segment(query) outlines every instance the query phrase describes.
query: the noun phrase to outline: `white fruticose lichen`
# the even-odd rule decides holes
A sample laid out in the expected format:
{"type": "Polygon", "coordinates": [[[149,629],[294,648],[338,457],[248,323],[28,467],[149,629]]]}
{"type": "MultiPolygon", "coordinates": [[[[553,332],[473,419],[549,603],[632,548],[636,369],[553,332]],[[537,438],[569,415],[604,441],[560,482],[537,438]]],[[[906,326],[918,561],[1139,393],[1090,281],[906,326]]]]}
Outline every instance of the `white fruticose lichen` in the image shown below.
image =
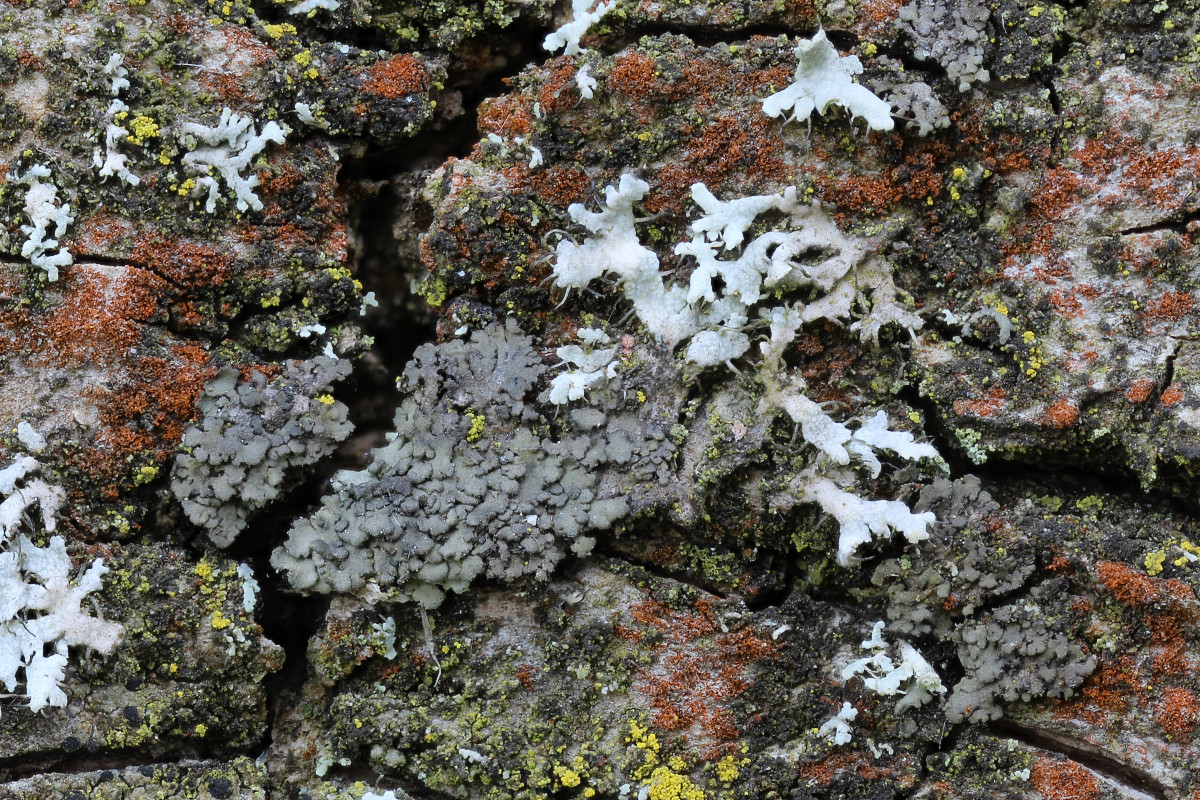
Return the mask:
{"type": "Polygon", "coordinates": [[[256,579],[252,568],[249,564],[241,563],[237,566],[236,573],[242,580],[243,598],[243,610],[248,614],[252,614],[257,603],[258,594],[261,589],[260,585],[256,579]]]}
{"type": "MultiPolygon", "coordinates": [[[[822,319],[841,321],[853,318],[856,309],[870,309],[850,326],[864,340],[876,342],[881,329],[890,322],[910,330],[921,327],[921,319],[898,301],[889,265],[874,255],[871,240],[844,235],[817,203],[799,203],[793,186],[778,194],[721,201],[701,182],[692,187],[692,195],[704,214],[690,226],[694,238],[676,245],[674,252],[697,261],[686,286],[664,283],[657,255],[638,240],[634,207],[650,189],[646,182],[624,174],[616,187],[607,186],[601,211],[593,212],[577,202],[567,209],[571,219],[593,234],[581,243],[567,238],[557,244],[553,276],[559,287],[581,289],[604,274],[613,275],[643,326],[668,348],[687,342],[684,359],[701,368],[729,362],[752,350],[747,328],[750,314],[767,295],[803,289],[811,299],[757,309],[770,328],[769,340],[761,343],[757,372],[764,390],[760,410],[765,415],[777,410],[787,413],[818,452],[816,460],[788,484],[793,495],[818,504],[840,523],[838,563],[851,564],[860,545],[898,530],[911,543],[927,539],[932,513],[914,514],[900,501],[864,500],[847,490],[860,481],[855,467],[878,477],[882,466],[874,451],[886,450],[907,461],[939,456],[931,445],[915,443],[912,434],[890,431],[883,411],[859,421],[857,430],[836,421],[804,394],[805,382],[800,372],[787,366],[782,356],[803,325],[822,319]],[[788,229],[767,231],[742,247],[746,232],[759,216],[772,211],[786,216],[788,229]],[[736,258],[718,257],[732,250],[736,258]]],[[[599,379],[597,364],[557,378],[552,397],[555,403],[581,398],[589,382],[599,379]]]]}
{"type": "Polygon", "coordinates": [[[121,92],[129,87],[128,70],[122,66],[124,55],[120,53],[114,53],[103,68],[104,73],[112,76],[111,91],[113,98],[105,113],[105,147],[103,157],[98,147],[93,154],[93,164],[102,179],[115,176],[132,186],[140,184],[141,178],[130,171],[127,166],[128,156],[120,153],[117,148],[118,144],[129,137],[129,131],[117,123],[118,118],[128,115],[129,107],[117,97],[121,92]]]}
{"type": "Polygon", "coordinates": [[[551,53],[563,47],[565,55],[575,55],[581,52],[580,39],[592,25],[616,7],[615,0],[599,3],[594,10],[588,11],[594,0],[572,0],[572,21],[563,25],[545,37],[542,47],[551,53]]]}
{"type": "Polygon", "coordinates": [[[114,98],[106,111],[105,148],[103,158],[98,147],[93,154],[93,165],[102,179],[115,176],[132,186],[140,184],[141,178],[130,171],[127,166],[128,156],[120,153],[117,148],[118,144],[129,137],[129,131],[116,123],[117,115],[128,113],[129,109],[123,101],[114,98]]]}
{"type": "Polygon", "coordinates": [[[128,71],[123,65],[124,54],[118,52],[112,54],[106,64],[102,69],[105,74],[113,76],[110,88],[111,94],[114,98],[123,90],[129,88],[130,83],[126,76],[128,75],[128,71]]]}
{"type": "Polygon", "coordinates": [[[897,713],[926,704],[932,700],[934,694],[943,694],[946,690],[937,673],[923,656],[907,642],[898,642],[899,664],[895,663],[887,652],[891,645],[881,637],[886,623],[879,621],[873,625],[871,638],[860,643],[863,649],[874,651],[873,655],[854,661],[845,667],[842,674],[843,680],[865,675],[861,680],[866,688],[879,694],[891,696],[904,694],[894,707],[897,713]]]}
{"type": "Polygon", "coordinates": [[[589,74],[590,64],[585,64],[580,67],[575,76],[576,85],[583,99],[592,99],[594,95],[594,91],[598,85],[597,80],[589,74]]]}
{"type": "Polygon", "coordinates": [[[244,176],[243,173],[270,142],[283,144],[286,134],[285,130],[274,121],[268,121],[259,132],[255,132],[253,120],[225,108],[217,125],[212,127],[197,123],[186,123],[182,126],[180,137],[185,144],[193,148],[183,156],[182,163],[189,174],[196,176],[194,194],[207,190],[206,213],[214,213],[220,193],[218,183],[212,175],[215,170],[234,193],[238,210],[262,210],[263,204],[253,191],[260,183],[257,175],[244,176]]]}
{"type": "Polygon", "coordinates": [[[337,10],[341,5],[340,0],[305,0],[289,9],[289,13],[294,15],[305,14],[311,14],[320,9],[326,10],[332,12],[337,10]]]}
{"type": "Polygon", "coordinates": [[[842,707],[836,715],[824,723],[818,730],[818,735],[825,736],[836,745],[848,744],[852,739],[852,732],[849,724],[857,717],[857,710],[848,702],[844,702],[842,707]]]}
{"type": "Polygon", "coordinates": [[[100,589],[107,567],[97,558],[76,580],[71,581],[72,563],[61,536],[52,536],[45,547],[36,546],[25,534],[17,534],[33,505],[39,505],[45,532],[54,531],[57,511],[66,496],[62,489],[31,476],[40,470],[40,464],[31,457],[22,457],[0,471],[0,495],[6,496],[0,507],[0,679],[9,693],[18,693],[23,672],[24,690],[19,693],[28,698],[30,710],[36,712],[48,706],[65,706],[68,698],[62,687],[70,646],[84,646],[105,654],[111,652],[123,630],[122,626],[86,614],[81,606],[87,595],[100,589]]]}
{"type": "Polygon", "coordinates": [[[294,110],[299,120],[303,123],[311,127],[326,130],[329,128],[329,122],[315,115],[321,112],[321,104],[319,100],[315,105],[305,102],[297,101],[294,105],[294,110]]]}
{"type": "Polygon", "coordinates": [[[18,441],[32,452],[39,452],[44,449],[47,443],[46,439],[42,434],[32,427],[28,421],[23,420],[18,423],[16,430],[18,441]]]}
{"type": "Polygon", "coordinates": [[[578,336],[584,346],[570,345],[557,348],[556,354],[566,364],[571,364],[575,369],[569,370],[552,379],[549,394],[550,401],[558,406],[571,401],[581,399],[588,388],[599,381],[616,377],[616,347],[602,349],[600,345],[610,344],[611,339],[600,329],[583,328],[578,331],[578,336]]]}
{"type": "Polygon", "coordinates": [[[41,164],[35,164],[22,174],[9,176],[10,182],[24,184],[29,187],[25,196],[24,212],[30,223],[21,226],[21,231],[28,237],[22,246],[21,255],[46,272],[47,280],[52,282],[58,279],[59,269],[74,263],[69,251],[59,246],[58,239],[66,233],[67,227],[75,220],[68,203],[59,204],[58,187],[47,180],[52,176],[49,168],[41,164]],[[53,224],[54,228],[52,234],[49,227],[53,224]]]}
{"type": "Polygon", "coordinates": [[[821,29],[811,40],[801,40],[794,51],[799,61],[793,84],[763,100],[763,112],[772,117],[785,117],[786,121],[809,120],[813,110],[824,114],[830,105],[838,105],[846,109],[853,117],[862,116],[870,129],[884,131],[893,129],[892,111],[888,103],[873,94],[869,89],[854,82],[853,76],[863,73],[862,64],[856,56],[840,56],[821,29]]]}

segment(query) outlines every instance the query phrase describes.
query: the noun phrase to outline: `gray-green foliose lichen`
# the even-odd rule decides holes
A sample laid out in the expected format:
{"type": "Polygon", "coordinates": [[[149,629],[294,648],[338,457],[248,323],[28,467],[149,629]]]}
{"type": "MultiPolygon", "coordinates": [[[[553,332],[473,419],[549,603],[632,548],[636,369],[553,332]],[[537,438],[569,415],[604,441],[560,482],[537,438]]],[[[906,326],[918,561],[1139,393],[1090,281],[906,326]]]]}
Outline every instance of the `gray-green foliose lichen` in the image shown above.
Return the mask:
{"type": "Polygon", "coordinates": [[[184,432],[181,451],[171,471],[171,489],[191,521],[205,528],[213,542],[222,548],[230,545],[254,513],[276,499],[296,478],[298,470],[330,454],[351,432],[347,406],[329,395],[332,383],[350,374],[350,360],[318,356],[307,361],[286,361],[282,373],[269,380],[261,371],[253,371],[248,381],[239,382],[239,371],[226,366],[206,386],[196,406],[198,424],[184,432]]]}
{"type": "Polygon", "coordinates": [[[532,397],[545,368],[529,337],[512,321],[475,332],[470,339],[422,346],[402,377],[409,394],[397,410],[392,441],[374,451],[366,470],[340,472],[319,510],[294,524],[284,545],[273,552],[272,565],[287,572],[292,585],[303,591],[377,593],[439,605],[446,589],[461,591],[480,575],[509,580],[525,575],[547,576],[569,548],[582,555],[595,543],[586,531],[607,529],[633,511],[630,496],[642,482],[666,482],[674,448],[663,422],[621,409],[618,397],[609,413],[595,406],[572,410],[560,426],[542,417],[532,397]],[[621,470],[626,490],[604,485],[600,477],[609,467],[621,470]]]}

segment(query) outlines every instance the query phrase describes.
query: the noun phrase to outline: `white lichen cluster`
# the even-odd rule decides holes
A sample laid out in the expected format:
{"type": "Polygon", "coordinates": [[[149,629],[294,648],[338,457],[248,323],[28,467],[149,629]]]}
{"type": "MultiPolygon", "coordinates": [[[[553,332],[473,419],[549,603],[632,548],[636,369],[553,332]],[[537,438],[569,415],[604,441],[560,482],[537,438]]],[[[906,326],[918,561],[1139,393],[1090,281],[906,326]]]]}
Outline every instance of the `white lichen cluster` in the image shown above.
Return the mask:
{"type": "Polygon", "coordinates": [[[283,144],[286,134],[285,130],[274,121],[269,121],[256,133],[253,120],[225,108],[216,126],[208,126],[198,123],[186,123],[181,127],[180,138],[192,150],[183,156],[182,163],[189,174],[196,176],[194,194],[207,193],[205,208],[207,213],[214,213],[220,194],[220,185],[214,174],[219,175],[234,193],[237,210],[242,211],[249,209],[262,210],[263,204],[253,191],[259,184],[259,177],[254,174],[247,176],[243,174],[268,143],[283,144]]]}
{"type": "Polygon", "coordinates": [[[72,563],[61,536],[51,536],[46,546],[37,546],[20,530],[35,506],[41,511],[42,527],[47,534],[55,530],[57,512],[66,496],[62,489],[36,477],[42,467],[34,457],[24,455],[0,471],[0,558],[0,679],[10,696],[26,696],[31,711],[39,711],[47,706],[65,706],[68,699],[62,686],[70,646],[84,646],[105,654],[111,652],[122,632],[122,626],[86,614],[81,605],[89,593],[99,590],[107,568],[98,558],[75,580],[71,581],[72,563]]]}
{"type": "Polygon", "coordinates": [[[902,695],[895,705],[895,712],[900,713],[909,708],[917,708],[933,700],[933,694],[944,694],[946,689],[937,673],[924,657],[907,642],[899,641],[897,646],[899,662],[894,661],[888,654],[891,645],[881,637],[886,623],[879,621],[873,625],[871,637],[861,643],[861,648],[872,651],[872,655],[854,661],[845,667],[842,674],[843,680],[861,677],[864,687],[878,694],[890,696],[902,695]]]}
{"type": "Polygon", "coordinates": [[[313,14],[318,10],[326,10],[330,12],[336,11],[341,5],[340,0],[303,0],[303,2],[298,3],[289,9],[289,14],[296,15],[304,14],[309,15],[313,14]]]}
{"type": "Polygon", "coordinates": [[[572,21],[566,23],[545,37],[543,46],[549,53],[564,48],[564,55],[576,55],[581,52],[580,40],[590,27],[615,8],[616,4],[615,0],[598,3],[594,10],[589,10],[594,0],[572,0],[572,21]]]}
{"type": "Polygon", "coordinates": [[[23,173],[10,175],[10,182],[28,186],[24,201],[24,212],[30,222],[21,226],[21,230],[27,237],[21,248],[21,255],[45,272],[48,281],[57,281],[60,269],[73,263],[73,257],[66,248],[61,248],[58,240],[65,234],[68,227],[74,220],[70,204],[59,202],[57,186],[48,180],[51,176],[50,168],[42,164],[35,164],[23,173]]]}
{"type": "MultiPolygon", "coordinates": [[[[607,186],[602,210],[594,212],[577,203],[567,209],[571,219],[591,234],[581,242],[566,238],[556,246],[553,276],[559,288],[582,290],[599,277],[612,275],[644,327],[667,348],[686,343],[684,359],[700,368],[729,363],[752,352],[750,317],[755,312],[769,330],[768,340],[760,342],[757,374],[764,389],[761,412],[785,411],[819,455],[788,487],[795,495],[819,504],[841,527],[837,561],[850,564],[859,545],[898,530],[910,543],[927,539],[932,513],[913,514],[901,501],[864,500],[848,490],[860,481],[857,469],[877,478],[882,468],[876,452],[886,451],[906,461],[938,457],[932,445],[916,443],[910,434],[890,431],[884,413],[841,424],[805,395],[806,384],[800,372],[787,366],[783,356],[802,326],[823,319],[841,322],[855,318],[857,308],[871,309],[849,326],[865,340],[876,341],[883,326],[893,323],[910,330],[920,327],[922,320],[899,302],[889,266],[874,255],[870,240],[844,235],[817,203],[800,203],[792,186],[778,194],[721,201],[701,182],[692,187],[692,196],[704,214],[691,224],[692,239],[678,244],[673,251],[696,262],[686,285],[666,282],[660,272],[658,255],[638,240],[634,207],[650,189],[646,182],[625,174],[616,186],[607,186]],[[786,228],[764,232],[743,246],[748,229],[760,215],[775,211],[787,220],[786,228]],[[762,307],[761,302],[791,292],[802,293],[810,299],[762,307]]],[[[556,379],[551,399],[558,404],[581,398],[588,385],[601,377],[602,355],[564,349],[559,356],[577,367],[556,379]]]]}
{"type": "Polygon", "coordinates": [[[821,30],[810,40],[801,40],[794,51],[799,61],[792,84],[767,98],[762,104],[763,112],[772,117],[783,117],[785,121],[808,120],[814,110],[823,115],[832,104],[843,107],[854,117],[863,117],[869,128],[875,130],[891,130],[894,125],[890,106],[865,87],[854,82],[853,76],[863,73],[862,64],[856,56],[840,56],[821,30]]]}
{"type": "Polygon", "coordinates": [[[130,171],[127,165],[128,157],[118,151],[118,144],[130,138],[130,131],[118,124],[117,120],[129,113],[129,108],[118,96],[120,92],[129,87],[128,71],[123,65],[123,53],[114,53],[103,68],[104,73],[111,76],[111,92],[113,99],[106,110],[104,119],[105,131],[105,144],[103,155],[98,147],[93,153],[93,165],[102,179],[115,176],[133,187],[141,183],[140,177],[130,171]]]}
{"type": "Polygon", "coordinates": [[[818,735],[823,736],[836,745],[843,745],[849,743],[853,737],[850,725],[857,716],[857,710],[848,702],[844,702],[842,707],[836,715],[825,722],[818,730],[818,735]]]}
{"type": "Polygon", "coordinates": [[[583,328],[576,333],[583,344],[559,347],[556,352],[562,363],[571,365],[574,369],[569,369],[552,379],[549,394],[550,402],[559,405],[581,399],[587,389],[598,382],[616,378],[616,347],[606,348],[601,346],[612,343],[610,337],[599,329],[583,328]]]}

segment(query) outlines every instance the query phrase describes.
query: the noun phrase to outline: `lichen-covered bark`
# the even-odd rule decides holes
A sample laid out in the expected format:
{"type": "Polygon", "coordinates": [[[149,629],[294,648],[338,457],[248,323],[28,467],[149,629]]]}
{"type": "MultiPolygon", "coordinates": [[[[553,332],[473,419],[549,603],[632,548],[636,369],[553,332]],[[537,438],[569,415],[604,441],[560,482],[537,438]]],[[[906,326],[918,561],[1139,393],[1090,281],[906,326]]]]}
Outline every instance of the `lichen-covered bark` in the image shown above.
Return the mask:
{"type": "Polygon", "coordinates": [[[641,798],[1074,798],[1195,796],[1200,538],[1193,500],[1200,461],[1197,216],[1200,29],[1193,3],[933,0],[842,2],[613,2],[571,56],[544,52],[544,35],[572,18],[571,4],[511,0],[417,3],[371,0],[9,2],[0,11],[0,668],[0,769],[0,797],[641,798]],[[846,75],[892,110],[894,127],[852,119],[838,99],[798,122],[769,117],[762,102],[795,80],[799,42],[824,31],[846,75]],[[111,653],[61,631],[35,653],[13,652],[19,626],[45,627],[52,582],[32,564],[61,535],[78,570],[108,568],[78,613],[121,626],[111,653]],[[67,701],[31,711],[31,683],[64,689],[67,701]],[[64,656],[60,680],[36,671],[64,656]]]}

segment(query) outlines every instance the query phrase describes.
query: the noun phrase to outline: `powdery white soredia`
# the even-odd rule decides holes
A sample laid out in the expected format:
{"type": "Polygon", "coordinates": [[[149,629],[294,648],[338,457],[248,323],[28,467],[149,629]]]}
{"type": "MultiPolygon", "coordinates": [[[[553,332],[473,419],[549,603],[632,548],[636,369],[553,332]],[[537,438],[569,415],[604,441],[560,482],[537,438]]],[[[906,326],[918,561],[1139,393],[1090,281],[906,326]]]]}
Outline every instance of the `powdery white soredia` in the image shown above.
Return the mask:
{"type": "Polygon", "coordinates": [[[829,106],[835,104],[843,107],[854,117],[863,117],[870,129],[882,131],[892,130],[894,126],[889,105],[865,87],[854,83],[853,76],[863,72],[861,61],[855,56],[840,56],[821,29],[811,40],[801,40],[794,51],[799,60],[793,83],[783,90],[772,95],[763,102],[763,112],[772,117],[785,117],[786,121],[809,120],[813,110],[825,115],[829,106]]]}
{"type": "Polygon", "coordinates": [[[283,144],[287,132],[274,121],[268,121],[259,132],[255,132],[253,120],[225,108],[217,125],[212,127],[197,123],[184,123],[180,137],[187,145],[191,138],[194,148],[183,156],[182,162],[188,172],[196,177],[194,194],[207,190],[206,213],[214,213],[220,193],[218,181],[211,175],[215,171],[234,192],[237,210],[242,211],[249,209],[262,210],[263,204],[253,191],[260,183],[258,175],[243,176],[244,172],[269,143],[283,144]]]}

